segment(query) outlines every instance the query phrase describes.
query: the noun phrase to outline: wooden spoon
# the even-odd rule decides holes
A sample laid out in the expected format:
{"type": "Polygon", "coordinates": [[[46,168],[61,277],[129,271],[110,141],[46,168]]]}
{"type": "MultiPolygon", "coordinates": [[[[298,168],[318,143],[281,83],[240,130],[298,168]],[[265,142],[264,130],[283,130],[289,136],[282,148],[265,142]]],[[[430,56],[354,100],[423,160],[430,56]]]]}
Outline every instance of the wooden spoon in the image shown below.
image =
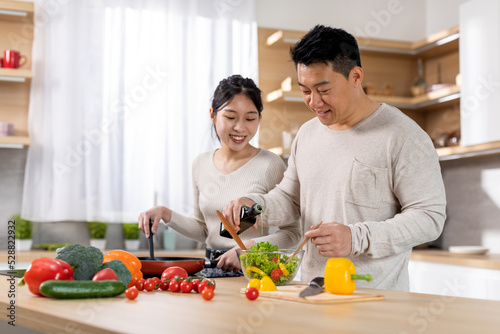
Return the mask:
{"type": "MultiPolygon", "coordinates": [[[[286,262],[287,263],[289,263],[292,259],[298,252],[307,242],[310,238],[308,237],[306,237],[299,245],[296,249],[295,251],[286,262]]],[[[323,222],[321,220],[321,222],[315,225],[311,228],[313,230],[319,228],[320,226],[323,222]]]]}
{"type": "Polygon", "coordinates": [[[240,238],[234,230],[230,224],[220,211],[216,210],[216,212],[218,216],[223,224],[225,228],[230,234],[237,243],[242,250],[247,250],[247,249],[240,238]]]}

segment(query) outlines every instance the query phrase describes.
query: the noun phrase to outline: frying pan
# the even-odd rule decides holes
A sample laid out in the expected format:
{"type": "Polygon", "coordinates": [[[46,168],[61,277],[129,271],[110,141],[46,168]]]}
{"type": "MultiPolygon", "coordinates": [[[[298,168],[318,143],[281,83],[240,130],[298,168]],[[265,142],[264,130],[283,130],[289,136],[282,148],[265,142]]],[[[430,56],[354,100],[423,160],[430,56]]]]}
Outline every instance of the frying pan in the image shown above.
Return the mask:
{"type": "Polygon", "coordinates": [[[149,225],[150,231],[148,239],[150,257],[138,257],[142,264],[142,272],[144,277],[160,277],[164,270],[173,266],[178,266],[185,269],[188,274],[191,275],[205,268],[215,268],[218,262],[217,260],[207,261],[203,258],[185,257],[154,257],[154,246],[153,235],[151,232],[151,228],[154,221],[150,220],[149,225]]]}

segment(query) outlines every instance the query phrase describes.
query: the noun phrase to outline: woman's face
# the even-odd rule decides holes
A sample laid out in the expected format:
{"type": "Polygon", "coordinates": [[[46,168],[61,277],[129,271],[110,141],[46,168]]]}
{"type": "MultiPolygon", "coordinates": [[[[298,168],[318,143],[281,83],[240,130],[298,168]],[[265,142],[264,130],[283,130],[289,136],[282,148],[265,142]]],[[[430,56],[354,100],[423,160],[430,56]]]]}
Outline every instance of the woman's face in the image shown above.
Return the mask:
{"type": "Polygon", "coordinates": [[[234,151],[240,151],[244,149],[249,145],[249,141],[253,138],[258,129],[260,119],[258,111],[251,99],[245,95],[240,94],[235,96],[231,102],[227,104],[215,114],[211,112],[212,123],[214,124],[222,146],[234,151]]]}

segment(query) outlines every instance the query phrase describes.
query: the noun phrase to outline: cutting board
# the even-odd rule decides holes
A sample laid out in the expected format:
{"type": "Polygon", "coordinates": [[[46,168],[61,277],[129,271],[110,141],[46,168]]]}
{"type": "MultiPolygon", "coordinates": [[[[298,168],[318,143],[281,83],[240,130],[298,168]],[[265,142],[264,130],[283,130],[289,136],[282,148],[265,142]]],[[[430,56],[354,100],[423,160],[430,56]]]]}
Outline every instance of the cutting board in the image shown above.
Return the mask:
{"type": "MultiPolygon", "coordinates": [[[[384,295],[375,295],[359,292],[355,292],[349,295],[339,295],[326,292],[322,292],[316,295],[307,297],[299,297],[299,293],[307,286],[299,285],[289,285],[285,286],[278,286],[276,291],[259,291],[259,297],[265,297],[313,304],[331,304],[336,303],[357,302],[384,300],[384,295]]],[[[245,294],[245,288],[242,288],[240,292],[245,294]]]]}

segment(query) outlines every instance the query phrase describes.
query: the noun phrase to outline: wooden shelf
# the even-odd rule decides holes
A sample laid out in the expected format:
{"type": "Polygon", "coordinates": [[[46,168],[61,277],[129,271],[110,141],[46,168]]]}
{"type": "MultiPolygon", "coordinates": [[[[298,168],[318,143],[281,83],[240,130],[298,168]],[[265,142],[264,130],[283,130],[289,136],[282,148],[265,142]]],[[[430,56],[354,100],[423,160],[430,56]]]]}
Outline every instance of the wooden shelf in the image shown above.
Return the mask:
{"type": "MultiPolygon", "coordinates": [[[[403,55],[412,56],[425,57],[423,58],[434,57],[458,49],[459,29],[459,25],[454,27],[441,31],[419,41],[413,42],[408,42],[402,41],[377,39],[360,37],[356,37],[360,51],[403,55]]],[[[278,30],[272,34],[267,39],[267,46],[274,47],[289,47],[299,41],[306,32],[278,30]]]]}
{"type": "MultiPolygon", "coordinates": [[[[453,85],[448,87],[419,96],[415,97],[387,96],[369,96],[374,100],[381,103],[386,103],[402,109],[409,109],[413,110],[424,111],[431,106],[451,101],[454,101],[460,98],[460,87],[453,85]]],[[[303,102],[303,97],[301,91],[291,90],[287,90],[280,88],[266,95],[266,102],[303,102]]]]}
{"type": "Polygon", "coordinates": [[[0,0],[0,21],[14,21],[21,22],[27,18],[31,23],[34,11],[34,6],[33,2],[21,1],[14,1],[0,0]]]}
{"type": "Polygon", "coordinates": [[[500,141],[496,141],[498,142],[493,142],[482,144],[467,146],[458,146],[439,148],[437,150],[439,156],[441,161],[452,160],[466,158],[477,157],[498,154],[500,153],[500,141]]]}
{"type": "Polygon", "coordinates": [[[0,148],[23,148],[24,146],[28,146],[30,145],[30,141],[29,137],[25,136],[3,136],[5,137],[0,137],[0,148]]]}
{"type": "Polygon", "coordinates": [[[21,82],[26,82],[26,81],[31,79],[32,78],[32,74],[31,70],[19,68],[18,69],[0,68],[0,81],[21,82]]]}
{"type": "Polygon", "coordinates": [[[385,103],[389,104],[401,109],[406,109],[424,111],[429,107],[439,104],[451,101],[454,101],[460,98],[460,87],[455,85],[451,85],[451,86],[438,90],[414,97],[385,96],[369,96],[374,100],[378,102],[385,103]]]}

